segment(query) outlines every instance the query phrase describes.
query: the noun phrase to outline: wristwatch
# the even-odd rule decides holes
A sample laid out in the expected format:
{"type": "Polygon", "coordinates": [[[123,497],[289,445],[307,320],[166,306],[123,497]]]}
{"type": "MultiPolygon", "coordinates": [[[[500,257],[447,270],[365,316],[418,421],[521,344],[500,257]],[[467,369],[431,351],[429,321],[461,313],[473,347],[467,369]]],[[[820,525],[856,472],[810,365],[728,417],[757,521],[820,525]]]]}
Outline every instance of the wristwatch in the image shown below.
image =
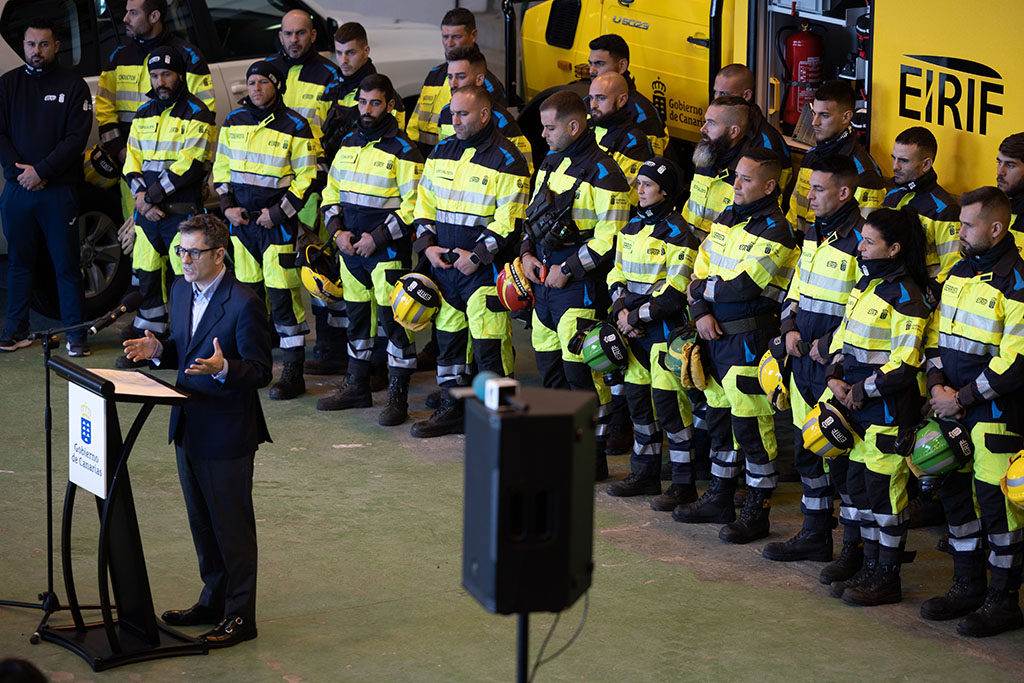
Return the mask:
{"type": "Polygon", "coordinates": [[[481,265],[482,262],[478,255],[474,252],[470,252],[469,259],[474,265],[481,265]]]}
{"type": "Polygon", "coordinates": [[[571,277],[571,271],[569,267],[565,264],[564,263],[561,267],[561,273],[567,277],[571,277]]]}

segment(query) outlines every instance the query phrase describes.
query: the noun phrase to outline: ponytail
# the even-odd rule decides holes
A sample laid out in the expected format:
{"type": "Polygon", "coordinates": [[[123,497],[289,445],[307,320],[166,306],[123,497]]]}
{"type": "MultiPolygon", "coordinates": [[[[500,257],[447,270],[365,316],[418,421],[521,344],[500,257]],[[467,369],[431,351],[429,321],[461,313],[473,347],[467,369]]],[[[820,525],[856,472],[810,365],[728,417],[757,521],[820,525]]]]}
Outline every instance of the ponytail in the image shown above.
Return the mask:
{"type": "Polygon", "coordinates": [[[866,219],[866,222],[879,231],[887,245],[900,244],[901,248],[896,258],[901,260],[909,275],[923,292],[928,291],[930,279],[927,272],[925,257],[927,248],[925,233],[921,225],[918,212],[908,206],[899,210],[884,208],[873,211],[866,219]]]}

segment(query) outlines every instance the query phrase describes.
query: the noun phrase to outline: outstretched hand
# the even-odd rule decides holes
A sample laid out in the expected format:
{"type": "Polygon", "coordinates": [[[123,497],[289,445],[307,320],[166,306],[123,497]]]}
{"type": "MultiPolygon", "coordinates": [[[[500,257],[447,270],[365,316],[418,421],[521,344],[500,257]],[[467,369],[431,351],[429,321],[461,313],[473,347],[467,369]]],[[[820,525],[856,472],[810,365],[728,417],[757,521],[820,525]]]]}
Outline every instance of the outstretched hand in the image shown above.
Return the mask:
{"type": "Polygon", "coordinates": [[[148,360],[154,357],[160,343],[150,330],[144,330],[144,336],[139,338],[126,340],[123,343],[126,357],[130,360],[135,362],[148,360]]]}
{"type": "Polygon", "coordinates": [[[221,372],[224,366],[224,357],[219,345],[218,337],[213,338],[214,353],[211,357],[206,359],[198,358],[187,368],[185,369],[185,373],[191,375],[215,375],[221,372]]]}

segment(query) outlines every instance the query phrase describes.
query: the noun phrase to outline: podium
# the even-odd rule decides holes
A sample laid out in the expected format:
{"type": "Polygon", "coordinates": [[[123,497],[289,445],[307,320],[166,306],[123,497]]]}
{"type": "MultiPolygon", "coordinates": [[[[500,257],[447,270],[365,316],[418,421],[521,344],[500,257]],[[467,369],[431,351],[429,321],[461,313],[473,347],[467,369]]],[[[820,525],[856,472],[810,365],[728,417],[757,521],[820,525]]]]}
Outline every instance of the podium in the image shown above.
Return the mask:
{"type": "Polygon", "coordinates": [[[70,475],[64,502],[61,529],[61,555],[65,587],[73,624],[64,626],[44,625],[39,632],[41,639],[67,648],[84,658],[95,671],[156,658],[207,653],[207,645],[159,623],[155,614],[127,464],[129,454],[155,405],[180,405],[188,397],[173,386],[143,373],[88,370],[60,357],[50,357],[47,367],[70,383],[69,395],[85,397],[77,406],[69,402],[70,421],[81,410],[80,432],[72,431],[71,440],[80,439],[90,446],[75,446],[69,456],[70,475]],[[79,487],[94,495],[100,521],[98,544],[98,584],[101,621],[88,623],[83,618],[75,586],[71,550],[71,537],[74,503],[79,487]],[[140,409],[127,434],[123,439],[117,413],[118,403],[140,404],[140,409]]]}

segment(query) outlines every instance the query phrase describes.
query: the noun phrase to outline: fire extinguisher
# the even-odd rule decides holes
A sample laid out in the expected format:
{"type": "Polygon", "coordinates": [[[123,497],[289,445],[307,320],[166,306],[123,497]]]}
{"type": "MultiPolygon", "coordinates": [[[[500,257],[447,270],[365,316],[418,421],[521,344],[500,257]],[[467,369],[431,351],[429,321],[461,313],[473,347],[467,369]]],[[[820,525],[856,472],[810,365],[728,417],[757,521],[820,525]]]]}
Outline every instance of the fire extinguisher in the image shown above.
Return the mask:
{"type": "Polygon", "coordinates": [[[788,94],[783,112],[783,121],[788,124],[796,124],[805,105],[813,100],[815,91],[821,84],[824,71],[824,42],[822,37],[812,32],[809,23],[805,21],[798,30],[787,37],[785,45],[785,63],[790,76],[788,94]]]}

